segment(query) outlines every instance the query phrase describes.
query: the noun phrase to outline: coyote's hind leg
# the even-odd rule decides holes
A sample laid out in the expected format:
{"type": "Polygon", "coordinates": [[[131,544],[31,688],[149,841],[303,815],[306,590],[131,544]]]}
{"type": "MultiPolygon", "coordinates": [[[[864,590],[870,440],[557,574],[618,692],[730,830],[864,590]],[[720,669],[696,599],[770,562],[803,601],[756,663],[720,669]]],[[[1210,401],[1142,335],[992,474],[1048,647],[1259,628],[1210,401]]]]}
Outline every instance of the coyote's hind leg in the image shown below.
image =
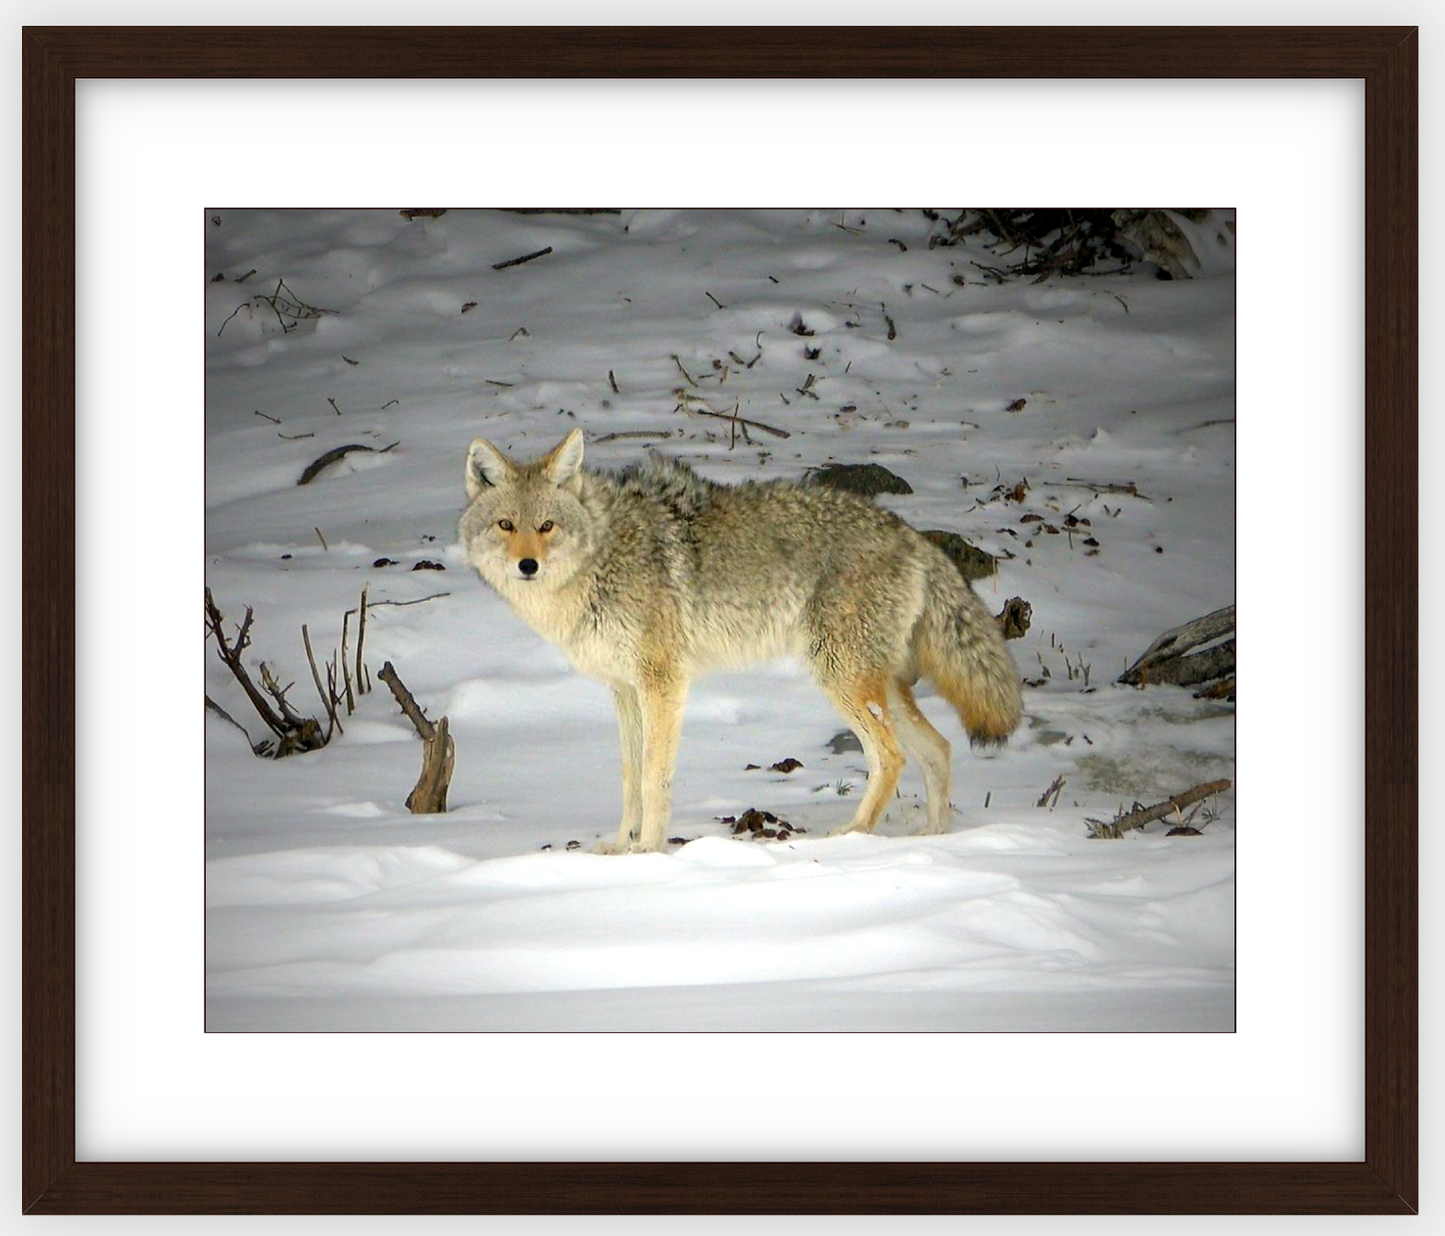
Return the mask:
{"type": "Polygon", "coordinates": [[[904,756],[896,739],[883,674],[856,677],[848,681],[820,680],[821,687],[859,737],[869,769],[868,785],[852,820],[834,832],[872,831],[894,792],[904,763],[904,756]]]}
{"type": "Polygon", "coordinates": [[[927,833],[943,833],[948,831],[951,747],[947,739],[932,726],[918,707],[909,684],[897,679],[891,686],[890,695],[896,734],[907,755],[919,765],[925,782],[928,814],[927,833]]]}
{"type": "Polygon", "coordinates": [[[662,850],[671,813],[671,786],[689,682],[682,674],[675,672],[646,675],[638,687],[642,740],[641,823],[639,848],[645,851],[662,850]]]}

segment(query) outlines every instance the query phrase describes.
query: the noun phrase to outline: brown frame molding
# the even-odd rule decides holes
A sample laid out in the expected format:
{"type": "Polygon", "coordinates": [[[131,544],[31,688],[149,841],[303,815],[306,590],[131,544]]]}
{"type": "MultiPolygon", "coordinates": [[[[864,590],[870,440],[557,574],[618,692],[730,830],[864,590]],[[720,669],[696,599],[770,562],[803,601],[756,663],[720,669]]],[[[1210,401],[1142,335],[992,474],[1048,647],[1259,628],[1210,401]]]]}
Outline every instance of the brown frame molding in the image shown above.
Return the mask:
{"type": "Polygon", "coordinates": [[[1417,800],[1418,32],[1414,27],[1198,28],[707,28],[161,28],[25,27],[23,39],[23,581],[23,1117],[22,1210],[41,1213],[1411,1213],[1418,1205],[1418,903],[1417,800]],[[75,401],[75,79],[85,77],[530,77],[1364,78],[1366,116],[1366,664],[1365,1161],[1333,1163],[527,1163],[153,1163],[75,1161],[75,577],[56,565],[73,561],[75,401]]]}

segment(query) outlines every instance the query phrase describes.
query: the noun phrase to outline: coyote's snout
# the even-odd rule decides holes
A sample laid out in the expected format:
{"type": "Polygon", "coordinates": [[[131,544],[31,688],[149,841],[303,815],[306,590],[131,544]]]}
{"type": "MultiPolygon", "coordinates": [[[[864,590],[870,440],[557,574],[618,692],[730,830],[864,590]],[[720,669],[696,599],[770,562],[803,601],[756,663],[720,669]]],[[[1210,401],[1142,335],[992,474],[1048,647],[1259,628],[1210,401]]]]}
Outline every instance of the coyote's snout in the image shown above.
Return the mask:
{"type": "Polygon", "coordinates": [[[706,670],[794,654],[805,657],[819,686],[858,735],[869,767],[868,786],[847,829],[872,830],[894,790],[907,754],[921,766],[927,790],[929,832],[947,831],[951,746],[918,709],[910,688],[924,676],[952,703],[973,743],[1002,743],[1019,723],[1019,679],[996,623],[942,552],[897,517],[851,494],[795,481],[714,485],[677,462],[656,459],[614,475],[582,471],[583,435],[576,429],[545,457],[517,464],[481,437],[472,442],[466,464],[467,509],[461,518],[460,535],[470,562],[538,633],[560,646],[577,668],[611,686],[621,730],[623,813],[615,849],[660,849],[666,836],[674,761],[689,681],[706,670]]]}

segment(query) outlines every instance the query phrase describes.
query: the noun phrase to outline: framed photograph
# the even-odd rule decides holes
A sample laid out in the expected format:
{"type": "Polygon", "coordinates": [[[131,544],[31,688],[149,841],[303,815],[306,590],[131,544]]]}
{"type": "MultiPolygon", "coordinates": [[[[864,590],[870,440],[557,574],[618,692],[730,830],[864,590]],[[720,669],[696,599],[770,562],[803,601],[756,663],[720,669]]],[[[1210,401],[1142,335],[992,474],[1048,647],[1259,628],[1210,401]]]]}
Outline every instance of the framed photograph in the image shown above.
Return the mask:
{"type": "Polygon", "coordinates": [[[1416,31],[1402,28],[698,29],[502,27],[320,30],[27,28],[24,33],[24,1126],[26,1212],[1410,1213],[1417,1206],[1416,31]],[[755,139],[703,142],[675,117],[646,139],[677,154],[675,177],[778,177],[790,155],[765,129],[811,78],[810,108],[837,116],[840,79],[908,79],[917,115],[944,115],[950,90],[994,82],[1016,125],[1038,133],[1060,115],[1047,91],[1063,81],[1363,79],[1363,115],[1327,104],[1364,153],[1363,241],[1340,261],[1364,299],[1316,330],[1326,294],[1275,312],[1262,270],[1289,250],[1248,182],[1324,184],[1290,122],[1214,146],[1197,171],[1103,207],[1078,158],[1115,131],[1095,99],[1069,114],[1073,151],[1005,182],[1029,207],[910,206],[925,193],[998,201],[983,167],[921,171],[892,114],[804,139],[824,163],[871,160],[873,191],[852,203],[793,184],[777,199],[587,189],[590,168],[646,157],[605,139],[616,86],[668,77],[679,115],[726,116],[755,139]],[[397,129],[384,193],[324,200],[286,188],[298,158],[354,168],[368,150],[348,94],[414,88],[442,115],[464,90],[508,90],[527,131],[479,133],[476,160],[510,189],[476,196],[437,136],[397,129]],[[1335,907],[1336,984],[1362,995],[1365,1037],[1280,1053],[1304,1007],[1332,1010],[1251,883],[1235,913],[1236,835],[1242,872],[1298,872],[1275,917],[1335,907]],[[1250,701],[1250,677],[1268,687],[1294,637],[1263,603],[1332,569],[1364,598],[1365,629],[1312,623],[1301,650],[1338,668],[1302,689],[1293,721],[1250,701]],[[1344,489],[1361,472],[1365,483],[1340,545],[1270,556],[1235,498],[1283,487],[1280,466],[1344,489]],[[1363,775],[1362,807],[1299,860],[1258,828],[1317,739],[1363,775]],[[93,87],[131,77],[233,88],[221,106],[149,137],[128,100],[93,87]],[[1284,1080],[1256,1142],[1206,1095],[1246,1049],[1284,1080]],[[1284,1141],[1284,1109],[1322,1089],[1334,1121],[1358,1112],[1360,1158],[1284,1141]],[[1004,1119],[988,1149],[957,1130],[1019,1102],[1016,1073],[1063,1095],[1051,1143],[1004,1119]],[[408,1111],[408,1084],[433,1091],[478,1040],[507,1052],[506,1070],[456,1081],[461,1120],[408,1111]],[[1363,416],[1347,385],[1270,373],[1262,338],[1277,331],[1279,355],[1362,354],[1363,416]],[[1145,1074],[1201,1119],[1196,1140],[1163,1140],[1121,1091],[1145,1074]],[[184,596],[200,574],[165,561],[204,545],[205,725],[175,719],[200,684],[184,596]],[[213,167],[218,114],[244,134],[180,234],[166,179],[213,167]],[[779,78],[764,109],[699,104],[698,79],[779,78]],[[128,246],[125,317],[78,283],[128,246]],[[717,1138],[686,1129],[668,1073],[687,1079],[717,1138]],[[1235,582],[1246,693],[1235,740],[1235,582]],[[367,1138],[384,1110],[399,1134],[391,1162],[367,1138]],[[1310,444],[1280,406],[1296,399],[1315,413],[1310,444]],[[582,1114],[566,1139],[544,1115],[571,1102],[582,1114]],[[840,1092],[835,1046],[866,1061],[840,1092]],[[1238,178],[1204,197],[1221,150],[1238,178]],[[872,1143],[841,1109],[875,1111],[872,1143]],[[1083,1129],[1118,1152],[1082,1159],[1083,1129]],[[1079,1074],[1079,1045],[1115,1059],[1079,1074]]]}

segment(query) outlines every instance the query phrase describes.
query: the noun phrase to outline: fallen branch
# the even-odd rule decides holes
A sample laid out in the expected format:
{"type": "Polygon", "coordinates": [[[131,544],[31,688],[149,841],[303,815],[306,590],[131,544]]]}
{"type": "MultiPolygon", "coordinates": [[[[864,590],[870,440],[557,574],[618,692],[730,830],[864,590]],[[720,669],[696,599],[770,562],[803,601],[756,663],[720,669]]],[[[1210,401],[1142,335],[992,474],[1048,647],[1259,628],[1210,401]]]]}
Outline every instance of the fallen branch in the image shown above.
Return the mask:
{"type": "Polygon", "coordinates": [[[331,449],[315,460],[305,469],[296,484],[303,485],[310,483],[322,470],[343,458],[350,453],[358,451],[381,453],[388,453],[400,443],[395,442],[379,450],[366,444],[349,444],[331,449]]]}
{"type": "Polygon", "coordinates": [[[372,452],[376,448],[363,444],[349,444],[329,450],[310,464],[303,472],[297,482],[297,486],[308,484],[325,468],[343,458],[350,453],[358,451],[372,452]]]}
{"type": "Polygon", "coordinates": [[[540,250],[498,263],[492,265],[492,269],[501,270],[519,265],[547,255],[553,252],[552,246],[548,246],[540,250]]]}
{"type": "Polygon", "coordinates": [[[443,813],[447,810],[447,792],[454,767],[455,745],[449,734],[449,720],[444,716],[434,724],[425,717],[410,691],[398,677],[392,663],[387,661],[377,676],[387,684],[402,711],[412,723],[424,742],[423,766],[418,781],[406,800],[406,805],[413,814],[443,813]]]}
{"type": "Polygon", "coordinates": [[[1089,821],[1091,838],[1120,839],[1125,831],[1143,828],[1147,824],[1210,796],[1228,790],[1233,783],[1227,779],[1221,779],[1199,785],[1151,807],[1139,807],[1108,822],[1089,821]]]}

